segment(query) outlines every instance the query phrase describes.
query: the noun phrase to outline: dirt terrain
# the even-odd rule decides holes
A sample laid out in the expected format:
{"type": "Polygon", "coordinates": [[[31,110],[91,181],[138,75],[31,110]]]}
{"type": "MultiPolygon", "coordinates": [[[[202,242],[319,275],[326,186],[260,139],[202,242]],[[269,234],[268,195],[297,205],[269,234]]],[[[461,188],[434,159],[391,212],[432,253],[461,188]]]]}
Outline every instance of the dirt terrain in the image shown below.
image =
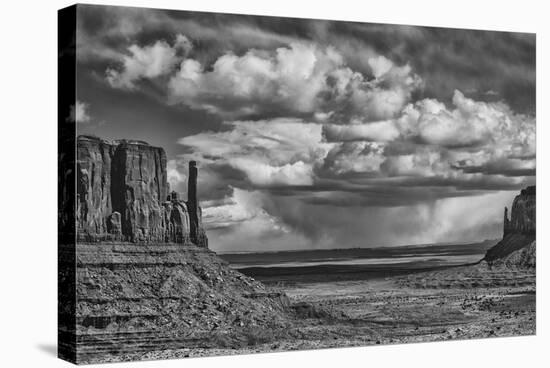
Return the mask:
{"type": "Polygon", "coordinates": [[[76,330],[65,332],[75,334],[78,349],[77,360],[78,364],[141,359],[157,351],[169,351],[183,347],[200,350],[222,347],[236,347],[252,345],[265,341],[263,336],[287,330],[291,323],[292,308],[286,295],[246,276],[231,268],[211,251],[201,247],[170,244],[151,246],[119,242],[79,244],[77,256],[77,277],[76,330]]]}
{"type": "MultiPolygon", "coordinates": [[[[341,313],[347,317],[335,323],[348,333],[357,337],[341,336],[351,344],[362,343],[400,343],[535,334],[535,271],[503,268],[491,269],[485,264],[450,269],[368,281],[326,283],[322,284],[303,284],[285,288],[292,302],[307,302],[335,313],[341,313]]],[[[319,346],[333,346],[326,342],[320,342],[319,346]]],[[[324,327],[331,330],[330,325],[324,327]]]]}
{"type": "Polygon", "coordinates": [[[433,259],[413,260],[391,264],[316,264],[297,267],[254,267],[238,270],[206,248],[173,244],[151,246],[115,242],[80,244],[77,256],[77,277],[76,332],[79,363],[90,363],[237,354],[308,349],[525,335],[535,334],[536,330],[536,246],[535,242],[491,263],[480,261],[468,265],[444,264],[433,259]]]}
{"type": "MultiPolygon", "coordinates": [[[[248,325],[231,329],[231,335],[214,331],[204,339],[184,348],[172,348],[139,353],[139,359],[163,359],[212,355],[220,355],[384,344],[527,335],[535,334],[535,273],[533,268],[490,267],[484,263],[473,266],[454,267],[442,270],[398,276],[376,278],[367,280],[305,283],[295,280],[291,283],[276,285],[284,290],[289,297],[291,305],[288,324],[265,329],[248,325]]],[[[123,359],[136,359],[138,355],[126,354],[123,359]]]]}

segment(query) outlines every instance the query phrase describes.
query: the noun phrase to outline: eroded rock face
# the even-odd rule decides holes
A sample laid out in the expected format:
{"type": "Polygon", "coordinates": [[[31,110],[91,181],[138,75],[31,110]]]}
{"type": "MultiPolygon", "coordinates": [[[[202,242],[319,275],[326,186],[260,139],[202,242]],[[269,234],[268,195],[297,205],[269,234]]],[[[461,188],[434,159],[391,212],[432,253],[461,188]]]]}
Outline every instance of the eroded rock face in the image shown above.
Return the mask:
{"type": "MultiPolygon", "coordinates": [[[[485,258],[490,264],[506,258],[512,254],[517,252],[529,246],[535,241],[536,235],[536,186],[531,186],[524,189],[514,199],[511,210],[511,217],[508,219],[508,210],[506,207],[504,212],[503,235],[503,239],[493,247],[487,251],[485,258]]],[[[533,263],[530,261],[525,264],[533,263]]]]}
{"type": "Polygon", "coordinates": [[[113,147],[109,142],[93,137],[83,136],[85,137],[79,137],[77,147],[77,162],[76,166],[77,176],[77,228],[79,232],[98,234],[103,234],[108,233],[107,224],[107,220],[113,211],[112,207],[111,192],[111,169],[113,153],[113,147]]]}
{"type": "Polygon", "coordinates": [[[510,268],[518,267],[519,268],[536,268],[536,241],[533,241],[526,246],[522,248],[511,253],[505,257],[496,260],[492,265],[497,266],[504,266],[510,268]]]}
{"type": "Polygon", "coordinates": [[[110,215],[109,215],[107,223],[107,231],[111,234],[116,237],[121,237],[122,235],[121,219],[121,215],[120,213],[115,211],[110,215]]]}
{"type": "Polygon", "coordinates": [[[166,199],[168,190],[166,166],[166,155],[162,148],[153,147],[143,142],[129,141],[119,141],[114,153],[112,176],[113,181],[112,192],[113,209],[121,213],[122,233],[129,237],[129,241],[155,242],[164,241],[165,235],[165,229],[161,203],[166,199]]]}
{"type": "Polygon", "coordinates": [[[511,216],[508,226],[505,225],[505,236],[509,233],[519,233],[527,235],[534,235],[536,232],[536,186],[530,186],[529,188],[523,189],[519,195],[515,197],[512,205],[511,216]]]}
{"type": "Polygon", "coordinates": [[[177,196],[171,195],[170,201],[164,202],[164,220],[166,225],[165,242],[185,243],[190,242],[190,221],[187,206],[184,202],[177,199],[177,196]]]}
{"type": "Polygon", "coordinates": [[[201,213],[196,197],[196,183],[197,169],[194,163],[194,183],[192,205],[179,199],[176,193],[168,194],[166,163],[166,154],[162,148],[151,146],[145,142],[124,140],[111,143],[96,137],[79,136],[77,142],[77,227],[79,241],[125,241],[150,243],[154,242],[193,243],[207,247],[207,239],[201,223],[201,213]]]}

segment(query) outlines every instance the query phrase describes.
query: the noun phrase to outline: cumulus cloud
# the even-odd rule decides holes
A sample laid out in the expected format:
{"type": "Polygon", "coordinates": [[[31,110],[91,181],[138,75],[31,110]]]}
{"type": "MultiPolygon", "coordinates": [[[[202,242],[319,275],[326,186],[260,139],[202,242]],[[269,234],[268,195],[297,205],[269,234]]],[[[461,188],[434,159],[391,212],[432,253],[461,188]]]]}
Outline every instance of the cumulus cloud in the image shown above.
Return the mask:
{"type": "Polygon", "coordinates": [[[328,153],[324,160],[323,170],[337,175],[341,175],[347,173],[359,173],[370,174],[373,176],[379,176],[380,165],[384,162],[385,158],[383,154],[384,150],[384,145],[376,142],[346,142],[334,146],[328,153]]]}
{"type": "Polygon", "coordinates": [[[361,164],[367,162],[366,171],[371,173],[378,171],[379,176],[413,176],[436,177],[451,181],[458,180],[479,181],[487,182],[486,178],[468,174],[482,173],[488,175],[500,175],[509,177],[535,175],[535,130],[536,126],[534,117],[514,113],[507,105],[501,102],[491,103],[476,101],[466,97],[459,91],[455,91],[452,109],[436,99],[424,99],[407,105],[404,109],[402,115],[395,119],[377,122],[359,124],[354,121],[347,125],[325,124],[323,130],[324,137],[331,142],[358,142],[354,144],[336,144],[326,158],[324,167],[338,173],[351,172],[360,172],[361,164]],[[378,147],[376,152],[369,148],[378,147]],[[376,144],[365,144],[372,141],[376,144]]]}
{"type": "Polygon", "coordinates": [[[377,122],[343,125],[327,124],[323,126],[323,134],[328,141],[337,141],[341,142],[354,141],[374,141],[381,142],[392,141],[398,138],[400,134],[398,129],[393,121],[381,121],[377,122]]]}
{"type": "Polygon", "coordinates": [[[70,113],[66,120],[69,122],[83,123],[87,123],[91,121],[91,117],[89,114],[89,104],[78,100],[76,100],[74,105],[70,105],[70,113]]]}
{"type": "Polygon", "coordinates": [[[380,170],[387,176],[413,176],[428,177],[438,175],[445,175],[448,171],[449,165],[441,156],[440,152],[426,149],[412,154],[404,155],[388,156],[380,166],[380,170]]]}
{"type": "Polygon", "coordinates": [[[479,102],[465,97],[460,91],[455,90],[452,102],[455,108],[451,110],[447,109],[445,105],[437,100],[429,99],[422,100],[413,105],[408,105],[398,123],[403,133],[407,136],[415,136],[425,143],[449,147],[478,146],[492,142],[497,142],[501,139],[510,140],[534,142],[534,118],[512,112],[508,106],[502,102],[494,103],[479,102]]]}
{"type": "Polygon", "coordinates": [[[393,66],[393,63],[387,58],[381,55],[378,55],[380,56],[369,58],[367,62],[370,67],[371,67],[373,75],[377,78],[378,78],[390,71],[393,66]]]}
{"type": "Polygon", "coordinates": [[[261,224],[261,228],[276,231],[283,230],[282,225],[277,222],[277,219],[272,217],[263,209],[262,194],[257,191],[248,191],[232,187],[230,194],[225,197],[220,201],[207,201],[202,203],[203,209],[203,222],[206,228],[228,228],[240,224],[244,222],[253,220],[257,223],[261,224]]]}
{"type": "Polygon", "coordinates": [[[481,172],[508,175],[528,174],[534,168],[536,122],[534,117],[515,113],[503,102],[490,103],[477,101],[466,97],[459,91],[455,91],[453,99],[454,109],[449,109],[441,102],[431,99],[425,99],[409,105],[405,108],[403,114],[396,122],[402,140],[413,141],[424,145],[429,149],[443,154],[440,158],[447,161],[456,169],[462,168],[466,173],[481,172]]]}
{"type": "Polygon", "coordinates": [[[132,90],[136,88],[136,82],[143,78],[152,79],[170,73],[181,58],[179,54],[183,53],[185,56],[192,48],[192,44],[186,36],[180,34],[176,36],[176,39],[173,45],[168,44],[165,40],[160,40],[151,45],[141,46],[134,44],[127,48],[127,54],[121,55],[122,68],[108,68],[106,71],[106,79],[112,87],[132,90]]]}
{"type": "Polygon", "coordinates": [[[183,193],[187,191],[186,188],[186,183],[187,177],[185,174],[186,169],[183,161],[175,159],[167,160],[167,180],[169,184],[171,191],[175,191],[179,193],[183,193]]]}
{"type": "Polygon", "coordinates": [[[307,164],[302,161],[298,161],[293,163],[288,163],[281,166],[273,166],[268,163],[259,162],[253,158],[245,158],[239,157],[231,160],[231,166],[244,171],[252,183],[260,186],[273,185],[309,185],[313,184],[313,172],[311,165],[307,164]]]}
{"type": "Polygon", "coordinates": [[[271,250],[278,249],[290,249],[303,248],[308,246],[312,243],[304,236],[293,231],[279,217],[271,215],[265,208],[269,199],[264,192],[256,191],[249,191],[231,187],[231,192],[221,200],[203,202],[203,224],[207,228],[213,248],[217,251],[271,250]]]}
{"type": "Polygon", "coordinates": [[[298,114],[306,114],[311,117],[331,117],[332,122],[345,125],[352,119],[368,122],[395,117],[410,100],[412,92],[421,85],[421,80],[408,64],[401,66],[382,56],[373,56],[367,61],[372,71],[372,77],[349,68],[343,55],[334,46],[324,46],[311,42],[295,41],[274,50],[250,48],[241,55],[230,51],[219,56],[210,64],[192,57],[193,44],[187,37],[179,34],[172,45],[163,40],[144,46],[134,44],[118,57],[119,67],[111,67],[106,70],[106,79],[113,88],[137,89],[136,82],[145,79],[154,80],[163,76],[168,76],[167,91],[170,103],[181,104],[197,109],[205,110],[225,118],[241,118],[261,114],[275,116],[298,114]]]}
{"type": "MultiPolygon", "coordinates": [[[[241,16],[221,17],[207,14],[128,10],[102,13],[98,10],[97,21],[79,21],[77,60],[115,89],[152,94],[164,113],[171,116],[174,130],[182,137],[168,162],[168,178],[171,188],[184,194],[188,160],[200,162],[199,191],[212,243],[236,249],[319,247],[362,246],[476,239],[500,232],[500,211],[518,188],[533,183],[536,167],[534,102],[534,38],[527,35],[319,21],[282,21],[241,16]]],[[[88,105],[84,103],[74,120],[90,121],[88,105]]],[[[136,132],[145,126],[136,121],[136,132]]]]}
{"type": "Polygon", "coordinates": [[[252,49],[240,57],[232,53],[223,55],[214,62],[210,70],[206,71],[204,66],[194,59],[186,59],[181,63],[179,72],[171,79],[169,85],[174,101],[228,117],[247,116],[257,114],[309,114],[324,120],[331,120],[337,123],[348,123],[350,119],[369,121],[392,118],[396,116],[410,99],[412,93],[421,83],[420,78],[413,74],[409,64],[401,67],[382,57],[373,60],[376,70],[374,79],[370,79],[346,66],[343,56],[333,47],[322,47],[309,43],[293,43],[286,47],[277,48],[274,52],[252,49]]]}
{"type": "Polygon", "coordinates": [[[373,70],[376,79],[366,82],[361,82],[353,91],[351,98],[353,117],[366,122],[389,119],[397,117],[405,106],[410,101],[412,93],[423,84],[422,79],[417,75],[413,73],[410,65],[399,66],[395,65],[390,61],[384,58],[385,62],[382,70],[380,66],[373,70]]]}
{"type": "Polygon", "coordinates": [[[77,23],[77,57],[82,61],[111,60],[120,58],[120,46],[127,44],[128,40],[150,40],[152,34],[158,35],[167,39],[178,34],[183,34],[201,44],[201,52],[209,54],[220,49],[272,48],[302,39],[296,35],[286,35],[257,26],[250,22],[244,22],[236,16],[235,21],[222,20],[217,13],[203,13],[179,11],[175,12],[158,9],[147,9],[120,7],[103,8],[95,5],[82,5],[79,16],[82,21],[77,23]]]}
{"type": "MultiPolygon", "coordinates": [[[[248,186],[256,188],[271,188],[279,193],[301,191],[300,196],[311,203],[337,203],[362,204],[372,202],[374,198],[359,198],[342,193],[354,193],[382,185],[394,187],[421,200],[426,192],[429,197],[442,198],[464,194],[455,190],[472,191],[499,190],[516,188],[526,183],[526,178],[535,174],[534,119],[511,111],[505,104],[480,102],[469,99],[456,91],[453,110],[437,100],[426,99],[408,105],[399,118],[367,123],[352,121],[346,125],[310,123],[298,118],[283,118],[267,120],[226,122],[223,131],[201,133],[180,139],[180,143],[187,147],[195,159],[218,168],[228,167],[241,173],[248,186]],[[423,192],[411,194],[410,186],[421,187],[423,192]],[[435,187],[449,189],[429,193],[435,187]],[[314,194],[304,198],[304,189],[314,194]]],[[[390,205],[415,202],[406,196],[402,197],[394,194],[394,199],[386,201],[390,205]]]]}
{"type": "Polygon", "coordinates": [[[182,138],[178,142],[200,156],[193,156],[203,163],[229,166],[244,173],[250,183],[257,186],[282,185],[313,185],[313,167],[320,164],[332,145],[322,141],[322,128],[319,124],[303,122],[299,119],[287,119],[281,118],[268,121],[239,121],[229,122],[225,124],[231,130],[218,132],[205,132],[182,138]]]}
{"type": "Polygon", "coordinates": [[[326,80],[329,74],[343,68],[343,59],[333,48],[320,49],[311,44],[292,43],[289,47],[278,47],[274,52],[252,49],[240,56],[230,53],[220,56],[213,64],[210,70],[206,71],[204,66],[194,59],[186,59],[181,63],[179,72],[171,79],[169,86],[175,101],[197,108],[203,108],[222,115],[243,116],[265,112],[265,109],[283,109],[295,112],[313,112],[319,103],[318,98],[319,93],[328,89],[326,80]]]}

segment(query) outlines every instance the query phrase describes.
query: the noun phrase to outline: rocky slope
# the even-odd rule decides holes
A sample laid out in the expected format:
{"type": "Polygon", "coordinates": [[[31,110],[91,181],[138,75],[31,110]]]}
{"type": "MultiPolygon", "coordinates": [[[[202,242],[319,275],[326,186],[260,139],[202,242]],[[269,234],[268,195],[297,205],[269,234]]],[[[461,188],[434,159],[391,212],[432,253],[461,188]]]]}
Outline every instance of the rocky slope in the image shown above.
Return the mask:
{"type": "Polygon", "coordinates": [[[501,266],[509,268],[519,267],[520,268],[529,268],[536,269],[536,241],[532,241],[526,246],[518,250],[517,250],[502,258],[498,258],[492,262],[492,266],[501,266]]]}
{"type": "Polygon", "coordinates": [[[198,203],[196,182],[198,173],[195,162],[190,162],[189,189],[188,201],[179,200],[177,193],[169,193],[169,186],[167,182],[166,155],[162,148],[151,146],[143,141],[120,140],[112,143],[93,136],[79,136],[77,140],[77,229],[78,239],[82,241],[125,241],[145,243],[171,242],[185,244],[190,242],[207,248],[208,241],[201,223],[201,209],[198,203]]]}
{"type": "Polygon", "coordinates": [[[531,267],[535,267],[536,259],[536,246],[535,242],[536,236],[536,186],[531,186],[522,190],[519,195],[515,197],[512,205],[511,218],[508,218],[508,210],[506,207],[504,213],[503,239],[493,247],[487,251],[484,260],[491,265],[496,264],[513,265],[531,267]]]}
{"type": "Polygon", "coordinates": [[[84,363],[140,359],[141,354],[176,348],[238,347],[256,343],[254,336],[275,336],[291,326],[288,300],[285,294],[271,289],[231,268],[213,252],[205,248],[192,245],[184,246],[173,244],[139,244],[119,242],[101,243],[79,243],[77,257],[77,300],[76,313],[77,363],[84,363]]]}

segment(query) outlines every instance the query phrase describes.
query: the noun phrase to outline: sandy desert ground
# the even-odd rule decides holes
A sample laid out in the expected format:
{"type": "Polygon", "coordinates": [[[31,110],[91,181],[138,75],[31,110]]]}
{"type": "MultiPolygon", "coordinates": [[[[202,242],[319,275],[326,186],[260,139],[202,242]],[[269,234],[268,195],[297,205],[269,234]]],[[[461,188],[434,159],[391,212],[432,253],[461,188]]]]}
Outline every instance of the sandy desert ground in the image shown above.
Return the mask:
{"type": "MultiPolygon", "coordinates": [[[[308,302],[336,315],[340,313],[348,317],[322,327],[344,341],[349,341],[349,345],[401,343],[535,334],[535,276],[533,271],[502,268],[490,270],[486,264],[476,265],[374,280],[313,284],[297,284],[285,290],[293,302],[308,302]],[[332,326],[347,332],[338,334],[339,329],[332,326]]],[[[331,342],[323,341],[318,346],[333,346],[331,342]]]]}
{"type": "MultiPolygon", "coordinates": [[[[329,282],[301,282],[297,280],[283,284],[277,282],[277,287],[283,289],[289,297],[296,316],[284,330],[243,330],[248,339],[221,341],[221,347],[216,347],[211,342],[202,348],[200,343],[191,348],[154,351],[141,355],[139,359],[164,359],[213,355],[225,355],[294,350],[437,341],[459,339],[485,338],[536,334],[535,306],[536,302],[534,269],[489,268],[485,263],[479,265],[455,267],[434,271],[362,280],[352,280],[329,282]]],[[[272,280],[268,284],[276,284],[272,280]]]]}

